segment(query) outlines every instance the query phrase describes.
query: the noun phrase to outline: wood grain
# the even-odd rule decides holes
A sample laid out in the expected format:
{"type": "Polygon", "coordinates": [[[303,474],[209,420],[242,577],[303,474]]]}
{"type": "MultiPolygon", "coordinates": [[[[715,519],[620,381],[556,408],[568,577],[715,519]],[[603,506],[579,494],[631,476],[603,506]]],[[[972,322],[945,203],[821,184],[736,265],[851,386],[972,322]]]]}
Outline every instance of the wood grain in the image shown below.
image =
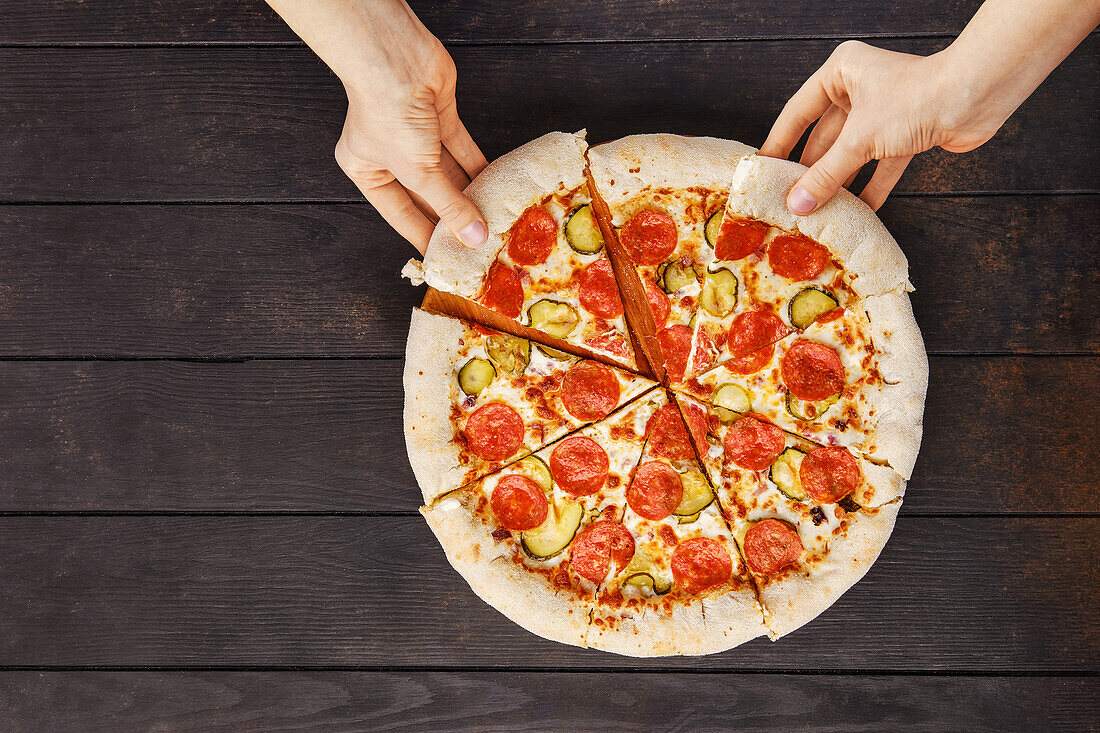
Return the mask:
{"type": "MultiPolygon", "coordinates": [[[[335,78],[305,48],[168,48],[152,49],[0,49],[0,100],[0,129],[7,131],[0,172],[0,201],[69,201],[359,199],[357,191],[336,167],[332,152],[344,118],[346,99],[335,78]]],[[[459,78],[459,109],[472,135],[491,159],[549,130],[587,129],[593,143],[644,130],[717,135],[759,145],[784,102],[829,55],[835,41],[757,41],[683,44],[651,43],[455,47],[459,78]]],[[[1100,155],[1087,132],[1100,111],[1094,77],[1100,37],[1087,39],[1015,114],[993,140],[961,157],[935,151],[917,158],[896,190],[913,193],[1100,189],[1100,155]]],[[[883,40],[889,48],[926,54],[943,47],[944,39],[883,40]]]]}
{"type": "Polygon", "coordinates": [[[292,518],[0,517],[0,657],[6,665],[339,666],[523,669],[612,668],[799,670],[1087,671],[1094,668],[1100,644],[1093,597],[1100,569],[1086,560],[1100,552],[1100,519],[912,518],[902,512],[889,545],[868,575],[814,622],[776,643],[758,639],[728,653],[693,659],[634,660],[545,641],[523,631],[478,599],[449,565],[421,517],[292,518]]]}
{"type": "Polygon", "coordinates": [[[735,730],[782,731],[880,731],[893,728],[903,719],[905,731],[932,733],[953,730],[987,733],[1088,730],[1100,712],[1100,681],[1093,677],[1018,678],[1014,677],[824,676],[642,673],[378,672],[14,672],[0,673],[0,727],[16,733],[41,730],[156,731],[382,730],[391,731],[566,730],[570,731],[735,730]]]}
{"type": "MultiPolygon", "coordinates": [[[[0,206],[0,228],[4,233],[4,257],[0,258],[0,356],[211,357],[272,356],[402,356],[410,311],[423,298],[424,288],[413,288],[397,274],[414,250],[394,234],[366,203],[333,205],[175,206],[0,206]]],[[[888,202],[881,216],[909,256],[915,311],[930,353],[1100,353],[1100,196],[1007,196],[1003,197],[896,198],[888,202]]]]}
{"type": "MultiPolygon", "coordinates": [[[[796,3],[779,16],[770,2],[755,0],[720,5],[684,0],[673,0],[655,4],[641,0],[628,0],[612,3],[562,3],[551,0],[533,0],[523,3],[469,3],[411,0],[410,4],[428,28],[444,41],[486,42],[660,39],[750,38],[957,33],[977,8],[981,0],[934,0],[918,5],[900,0],[857,0],[839,4],[820,2],[796,3]]],[[[288,42],[297,40],[276,15],[262,3],[227,0],[155,0],[139,3],[62,3],[39,0],[0,5],[0,43],[71,43],[288,42]]]]}
{"type": "MultiPolygon", "coordinates": [[[[156,362],[0,362],[0,511],[298,511],[415,512],[421,499],[406,458],[402,422],[401,362],[397,360],[335,361],[263,361],[223,364],[156,362]]],[[[1100,424],[1100,360],[1093,358],[943,358],[933,358],[923,445],[906,499],[906,510],[920,514],[1097,512],[1094,458],[1100,451],[1095,425],[1100,424]]]]}

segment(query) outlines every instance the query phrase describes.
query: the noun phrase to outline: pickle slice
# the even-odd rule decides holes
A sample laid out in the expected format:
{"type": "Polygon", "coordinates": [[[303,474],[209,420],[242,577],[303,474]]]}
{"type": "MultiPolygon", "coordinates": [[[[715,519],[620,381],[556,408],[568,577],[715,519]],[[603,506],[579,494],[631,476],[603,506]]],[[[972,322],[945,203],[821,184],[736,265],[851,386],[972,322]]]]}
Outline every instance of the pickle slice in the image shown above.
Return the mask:
{"type": "Polygon", "coordinates": [[[662,288],[670,295],[693,283],[697,282],[697,274],[693,266],[684,264],[678,260],[673,260],[663,265],[659,274],[662,288]]]}
{"type": "Polygon", "coordinates": [[[571,354],[549,347],[537,343],[536,347],[540,353],[551,359],[562,361],[566,361],[573,358],[571,354]]]}
{"type": "MultiPolygon", "coordinates": [[[[697,518],[699,513],[713,502],[714,495],[707,480],[699,471],[690,470],[680,474],[681,482],[683,486],[683,495],[680,503],[673,512],[677,517],[689,517],[693,515],[697,518]]],[[[680,523],[687,523],[682,518],[680,523]]]]}
{"type": "Polygon", "coordinates": [[[720,269],[707,273],[706,282],[701,292],[700,302],[704,310],[716,317],[723,317],[730,314],[736,306],[738,301],[738,281],[735,275],[728,269],[720,269]]]}
{"type": "Polygon", "coordinates": [[[657,595],[667,593],[671,588],[671,581],[662,580],[651,557],[642,552],[637,551],[620,575],[626,579],[621,582],[623,586],[639,589],[645,589],[657,595]]]}
{"type": "Polygon", "coordinates": [[[789,413],[797,419],[811,421],[820,419],[839,399],[839,395],[835,395],[820,401],[806,401],[795,397],[788,391],[786,395],[786,406],[789,413]]]}
{"type": "Polygon", "coordinates": [[[783,494],[797,501],[806,501],[807,495],[800,483],[799,472],[802,460],[806,457],[806,453],[795,448],[786,448],[772,465],[769,471],[769,478],[783,494]]]}
{"type": "Polygon", "coordinates": [[[458,373],[459,386],[466,395],[477,395],[491,383],[496,376],[496,371],[491,362],[488,360],[474,357],[467,361],[460,369],[458,373]]]}
{"type": "Polygon", "coordinates": [[[592,208],[589,203],[576,208],[569,214],[564,227],[567,242],[573,250],[583,254],[593,254],[599,252],[604,246],[604,240],[595,218],[592,208]]]}
{"type": "Polygon", "coordinates": [[[816,288],[807,288],[794,295],[789,304],[788,313],[791,324],[802,331],[809,326],[820,316],[838,307],[838,301],[830,294],[823,290],[816,288]]]}
{"type": "Polygon", "coordinates": [[[573,331],[580,319],[575,308],[569,304],[548,299],[544,299],[532,304],[528,309],[529,325],[554,337],[563,338],[573,331]]]}
{"type": "Polygon", "coordinates": [[[678,522],[680,525],[684,525],[693,523],[698,520],[702,512],[699,512],[688,516],[678,517],[678,522]]]}
{"type": "Polygon", "coordinates": [[[647,572],[639,572],[627,578],[623,583],[623,585],[645,590],[656,595],[662,595],[668,592],[671,588],[671,582],[667,581],[661,581],[654,576],[647,572]]]}
{"type": "Polygon", "coordinates": [[[546,463],[541,459],[535,455],[531,455],[524,458],[517,462],[514,467],[518,472],[527,476],[536,482],[544,491],[549,492],[553,485],[552,475],[546,463]]]}
{"type": "Polygon", "coordinates": [[[739,413],[746,413],[752,410],[751,397],[747,390],[736,384],[728,383],[719,386],[713,394],[711,400],[721,421],[728,424],[733,422],[739,417],[739,413]]]}
{"type": "Polygon", "coordinates": [[[706,221],[704,230],[705,238],[711,249],[715,247],[719,236],[721,225],[723,219],[724,209],[719,209],[710,216],[706,221]]]}
{"type": "Polygon", "coordinates": [[[518,373],[526,369],[530,359],[530,342],[525,339],[501,333],[496,333],[487,337],[486,346],[489,357],[503,370],[510,373],[518,373]]]}
{"type": "Polygon", "coordinates": [[[554,505],[546,520],[534,529],[521,533],[521,544],[526,553],[537,559],[543,560],[554,556],[568,546],[579,529],[584,512],[580,504],[566,500],[560,506],[554,505]]]}

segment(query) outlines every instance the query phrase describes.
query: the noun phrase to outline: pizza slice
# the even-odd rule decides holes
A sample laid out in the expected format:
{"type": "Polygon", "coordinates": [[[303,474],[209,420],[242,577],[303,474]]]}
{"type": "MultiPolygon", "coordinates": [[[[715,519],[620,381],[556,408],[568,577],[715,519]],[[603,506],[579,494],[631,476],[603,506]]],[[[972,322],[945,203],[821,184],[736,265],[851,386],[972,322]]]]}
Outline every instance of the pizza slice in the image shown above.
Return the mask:
{"type": "Polygon", "coordinates": [[[706,265],[712,258],[708,222],[720,220],[737,159],[753,150],[737,142],[705,137],[688,137],[666,134],[634,135],[588,149],[591,179],[607,208],[620,250],[641,280],[665,368],[674,382],[683,376],[691,346],[693,318],[701,306],[720,314],[725,307],[722,286],[706,273],[706,265]]]}
{"type": "Polygon", "coordinates": [[[452,562],[478,595],[515,622],[545,638],[585,647],[599,582],[598,563],[611,563],[624,549],[615,543],[617,524],[606,514],[606,496],[620,494],[635,468],[642,450],[640,436],[652,411],[651,403],[644,398],[481,480],[454,491],[420,510],[452,562]]]}
{"type": "Polygon", "coordinates": [[[406,441],[411,465],[427,502],[537,450],[581,426],[604,417],[655,384],[651,380],[607,365],[555,352],[521,338],[417,309],[413,313],[407,345],[404,376],[406,441]]]}
{"type": "MultiPolygon", "coordinates": [[[[772,638],[780,637],[814,618],[866,573],[888,539],[901,502],[906,480],[893,470],[857,457],[843,447],[820,445],[785,432],[761,416],[752,413],[731,417],[712,407],[708,411],[704,462],[759,594],[772,638]]],[[[704,409],[699,404],[678,396],[690,410],[704,409]]]]}
{"type": "Polygon", "coordinates": [[[721,312],[703,309],[695,323],[690,361],[694,374],[731,360],[761,359],[757,353],[837,309],[849,306],[863,298],[901,289],[909,290],[905,256],[873,212],[856,197],[843,190],[816,213],[800,218],[786,210],[786,195],[805,168],[795,163],[752,155],[742,158],[737,165],[706,270],[715,283],[724,283],[721,312]]]}
{"type": "Polygon", "coordinates": [[[592,647],[631,656],[698,655],[727,649],[767,633],[755,591],[712,488],[698,462],[679,410],[658,390],[648,398],[649,416],[636,440],[645,442],[641,457],[628,482],[607,493],[600,505],[601,521],[588,527],[578,538],[573,551],[574,565],[589,571],[589,578],[600,583],[587,643],[592,647]]]}
{"type": "Polygon", "coordinates": [[[921,442],[923,404],[928,378],[927,356],[906,293],[900,290],[859,300],[845,308],[835,308],[808,325],[804,331],[791,333],[779,342],[759,350],[744,359],[732,359],[682,383],[677,389],[712,403],[726,417],[752,412],[783,429],[822,444],[844,446],[861,455],[890,466],[908,480],[921,442]]]}
{"type": "Polygon", "coordinates": [[[585,144],[583,134],[549,133],[505,155],[489,165],[466,189],[466,194],[481,209],[488,223],[489,241],[479,249],[467,248],[444,227],[436,227],[422,264],[422,279],[434,288],[474,300],[508,318],[633,369],[637,366],[623,314],[623,306],[591,204],[592,199],[585,177],[585,144]]]}

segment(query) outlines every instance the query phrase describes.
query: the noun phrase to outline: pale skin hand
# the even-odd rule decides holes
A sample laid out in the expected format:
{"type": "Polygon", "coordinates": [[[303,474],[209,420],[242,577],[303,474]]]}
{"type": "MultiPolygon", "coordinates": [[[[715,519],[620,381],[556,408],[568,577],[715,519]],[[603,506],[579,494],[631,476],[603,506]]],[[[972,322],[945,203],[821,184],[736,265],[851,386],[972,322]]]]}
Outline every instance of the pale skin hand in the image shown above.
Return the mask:
{"type": "Polygon", "coordinates": [[[760,152],[769,157],[786,158],[807,128],[816,121],[800,161],[811,167],[792,188],[786,201],[789,209],[800,216],[814,212],[844,185],[849,185],[863,165],[874,159],[880,162],[860,197],[876,211],[888,196],[913,156],[936,146],[955,153],[971,151],[991,138],[1010,115],[1100,21],[1100,0],[987,0],[957,39],[945,50],[928,57],[891,52],[854,41],[841,44],[820,69],[812,75],[783,108],[760,152]]]}
{"type": "Polygon", "coordinates": [[[484,215],[461,191],[488,163],[458,116],[455,97],[456,71],[451,57],[402,0],[266,0],[343,82],[349,101],[347,117],[335,151],[337,163],[389,224],[423,254],[437,221],[441,221],[467,246],[478,247],[488,239],[484,215]]]}

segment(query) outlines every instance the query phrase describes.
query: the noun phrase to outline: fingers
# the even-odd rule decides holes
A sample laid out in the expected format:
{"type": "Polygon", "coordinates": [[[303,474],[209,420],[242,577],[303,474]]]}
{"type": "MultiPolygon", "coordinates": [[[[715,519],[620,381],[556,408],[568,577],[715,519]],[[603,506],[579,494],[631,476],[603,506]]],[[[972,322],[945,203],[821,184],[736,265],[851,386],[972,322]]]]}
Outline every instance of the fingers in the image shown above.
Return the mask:
{"type": "Polygon", "coordinates": [[[861,193],[860,198],[874,210],[878,209],[884,202],[902,175],[913,156],[904,156],[880,160],[872,177],[861,193]]]}
{"type": "Polygon", "coordinates": [[[441,139],[446,151],[450,153],[472,181],[487,165],[486,159],[458,116],[456,104],[452,96],[447,104],[438,110],[440,123],[441,139]]]}
{"type": "Polygon", "coordinates": [[[760,154],[768,157],[786,158],[809,126],[826,112],[832,104],[823,83],[823,77],[827,73],[826,64],[817,70],[788,101],[774,123],[765,142],[760,149],[760,154]]]}
{"type": "Polygon", "coordinates": [[[870,155],[855,141],[853,133],[842,130],[836,141],[821,157],[799,180],[788,195],[787,202],[788,208],[797,215],[805,215],[813,212],[830,199],[842,186],[845,180],[856,175],[861,167],[870,160],[870,155]]]}
{"type": "Polygon", "coordinates": [[[800,159],[801,165],[812,166],[831,147],[838,137],[847,118],[847,112],[832,104],[817,122],[808,139],[800,159]]]}
{"type": "Polygon", "coordinates": [[[469,200],[441,168],[441,166],[416,176],[416,180],[402,181],[409,189],[415,191],[439,217],[442,222],[468,247],[478,247],[485,243],[488,233],[484,218],[473,202],[469,200]]]}

